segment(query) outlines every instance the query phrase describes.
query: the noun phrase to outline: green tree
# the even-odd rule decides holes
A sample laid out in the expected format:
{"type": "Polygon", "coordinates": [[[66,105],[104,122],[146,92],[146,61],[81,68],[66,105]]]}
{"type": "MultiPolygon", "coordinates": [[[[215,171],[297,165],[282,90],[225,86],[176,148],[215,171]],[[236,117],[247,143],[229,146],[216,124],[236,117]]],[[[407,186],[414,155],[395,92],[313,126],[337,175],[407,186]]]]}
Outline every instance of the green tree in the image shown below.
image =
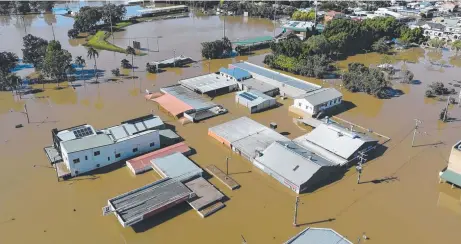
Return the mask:
{"type": "Polygon", "coordinates": [[[66,49],[62,49],[61,45],[59,41],[50,41],[47,47],[42,69],[43,74],[49,77],[55,79],[59,88],[59,81],[63,79],[66,75],[66,71],[68,70],[71,65],[72,60],[72,56],[66,49]]]}
{"type": "Polygon", "coordinates": [[[146,67],[147,72],[152,73],[156,73],[158,72],[157,65],[151,65],[149,62],[148,64],[147,62],[146,67]]]}
{"type": "Polygon", "coordinates": [[[125,69],[131,68],[132,66],[128,60],[126,59],[122,59],[121,62],[121,67],[125,69]]]}
{"type": "Polygon", "coordinates": [[[221,58],[224,56],[227,56],[231,54],[232,50],[232,45],[230,41],[227,37],[225,37],[220,40],[218,40],[211,42],[205,42],[201,43],[202,47],[202,56],[208,59],[221,58]]]}
{"type": "Polygon", "coordinates": [[[21,80],[18,76],[13,73],[12,74],[12,69],[17,66],[19,60],[16,54],[9,52],[0,52],[0,90],[13,90],[17,88],[20,84],[21,80]]]}
{"type": "Polygon", "coordinates": [[[404,83],[408,84],[412,82],[414,77],[414,75],[411,71],[407,70],[403,70],[402,73],[402,83],[404,83]]]}
{"type": "Polygon", "coordinates": [[[93,47],[89,47],[87,51],[87,58],[92,59],[94,59],[94,74],[96,79],[96,83],[98,81],[97,64],[97,59],[99,56],[99,52],[95,49],[93,47]]]}
{"type": "Polygon", "coordinates": [[[399,39],[403,42],[410,43],[415,43],[420,44],[425,41],[426,41],[426,37],[423,34],[423,29],[421,28],[417,28],[411,29],[407,27],[402,27],[401,30],[401,34],[399,39]]]}
{"type": "Polygon", "coordinates": [[[387,53],[389,51],[389,47],[387,43],[385,38],[382,38],[377,41],[373,43],[372,48],[373,51],[380,53],[387,53]]]}
{"type": "Polygon", "coordinates": [[[83,75],[83,71],[86,64],[85,58],[84,60],[82,56],[77,56],[75,59],[75,64],[81,67],[81,75],[79,76],[83,77],[84,81],[85,84],[85,76],[83,75]]]}
{"type": "Polygon", "coordinates": [[[24,48],[22,49],[23,55],[23,62],[33,64],[36,69],[40,69],[44,59],[48,45],[48,41],[45,40],[39,37],[34,36],[30,34],[27,35],[23,37],[23,42],[24,48]]]}
{"type": "Polygon", "coordinates": [[[383,73],[379,69],[369,68],[360,63],[350,63],[348,72],[343,74],[343,86],[347,89],[352,92],[364,92],[373,95],[377,97],[382,98],[386,97],[385,90],[389,87],[389,82],[385,78],[383,73]]]}
{"type": "Polygon", "coordinates": [[[0,15],[8,15],[13,11],[15,2],[10,1],[1,1],[0,4],[0,15]]]}
{"type": "Polygon", "coordinates": [[[122,20],[125,16],[127,10],[126,10],[125,6],[121,5],[117,5],[109,3],[110,4],[105,4],[100,8],[101,16],[101,20],[106,24],[110,24],[110,23],[114,24],[122,20]]]}
{"type": "Polygon", "coordinates": [[[310,21],[315,20],[315,11],[313,10],[308,11],[310,12],[300,11],[295,11],[292,16],[293,21],[294,20],[301,21],[310,21]]]}
{"type": "Polygon", "coordinates": [[[304,56],[315,54],[323,54],[328,55],[331,51],[331,45],[327,38],[325,36],[321,35],[316,35],[309,38],[308,38],[306,42],[303,43],[303,52],[304,56]]]}
{"type": "Polygon", "coordinates": [[[18,14],[24,14],[22,15],[29,13],[31,10],[30,6],[28,1],[16,1],[15,4],[15,12],[18,14]]]}
{"type": "Polygon", "coordinates": [[[381,64],[388,64],[392,63],[392,59],[391,56],[387,55],[383,55],[381,58],[381,64]]]}
{"type": "Polygon", "coordinates": [[[461,49],[461,40],[457,40],[453,42],[452,45],[452,49],[455,50],[457,56],[458,53],[461,49]]]}
{"type": "Polygon", "coordinates": [[[112,74],[117,77],[121,76],[120,75],[120,71],[119,68],[118,68],[111,70],[112,74]]]}
{"type": "Polygon", "coordinates": [[[431,46],[437,49],[441,48],[445,45],[445,41],[441,40],[442,39],[432,38],[434,39],[430,39],[428,43],[431,46]]]}
{"type": "Polygon", "coordinates": [[[72,28],[73,29],[69,29],[68,32],[68,37],[72,39],[74,39],[78,37],[79,33],[80,32],[76,29],[72,28]]]}
{"type": "Polygon", "coordinates": [[[74,21],[73,28],[79,31],[80,32],[87,32],[95,29],[97,23],[101,20],[102,16],[101,12],[98,7],[93,7],[85,6],[80,9],[78,14],[75,18],[74,21]]]}
{"type": "Polygon", "coordinates": [[[136,51],[133,47],[129,46],[126,49],[126,55],[131,55],[132,59],[131,68],[132,66],[132,75],[134,75],[134,55],[136,55],[136,51]]]}

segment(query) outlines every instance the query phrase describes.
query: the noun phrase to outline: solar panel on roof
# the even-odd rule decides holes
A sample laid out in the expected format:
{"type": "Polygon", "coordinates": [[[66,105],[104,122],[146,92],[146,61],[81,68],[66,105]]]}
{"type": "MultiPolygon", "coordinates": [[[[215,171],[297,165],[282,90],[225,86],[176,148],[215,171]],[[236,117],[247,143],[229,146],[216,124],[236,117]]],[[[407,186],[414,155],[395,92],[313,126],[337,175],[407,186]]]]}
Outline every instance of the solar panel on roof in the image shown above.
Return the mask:
{"type": "Polygon", "coordinates": [[[240,96],[245,98],[251,101],[255,100],[256,98],[257,100],[257,97],[251,94],[244,92],[240,94],[240,96]]]}
{"type": "Polygon", "coordinates": [[[93,132],[91,128],[89,127],[81,127],[73,129],[73,132],[76,138],[81,138],[86,136],[93,135],[93,132]]]}

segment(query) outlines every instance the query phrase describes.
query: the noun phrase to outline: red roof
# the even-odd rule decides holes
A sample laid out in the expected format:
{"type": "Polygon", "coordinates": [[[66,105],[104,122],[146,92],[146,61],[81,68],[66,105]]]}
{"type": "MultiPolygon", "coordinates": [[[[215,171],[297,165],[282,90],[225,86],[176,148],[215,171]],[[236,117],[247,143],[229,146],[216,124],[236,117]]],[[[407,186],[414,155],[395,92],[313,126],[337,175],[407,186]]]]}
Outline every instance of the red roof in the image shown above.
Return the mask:
{"type": "Polygon", "coordinates": [[[172,154],[177,152],[184,153],[190,152],[191,149],[183,142],[181,142],[158,150],[140,156],[126,161],[127,166],[131,169],[134,174],[138,174],[152,169],[151,160],[164,157],[172,154]]]}
{"type": "Polygon", "coordinates": [[[173,115],[176,116],[186,111],[193,109],[194,108],[173,96],[169,94],[164,94],[164,95],[154,99],[152,100],[156,102],[173,115]]]}
{"type": "Polygon", "coordinates": [[[334,17],[336,14],[340,14],[342,12],[330,11],[325,14],[331,17],[334,17]]]}

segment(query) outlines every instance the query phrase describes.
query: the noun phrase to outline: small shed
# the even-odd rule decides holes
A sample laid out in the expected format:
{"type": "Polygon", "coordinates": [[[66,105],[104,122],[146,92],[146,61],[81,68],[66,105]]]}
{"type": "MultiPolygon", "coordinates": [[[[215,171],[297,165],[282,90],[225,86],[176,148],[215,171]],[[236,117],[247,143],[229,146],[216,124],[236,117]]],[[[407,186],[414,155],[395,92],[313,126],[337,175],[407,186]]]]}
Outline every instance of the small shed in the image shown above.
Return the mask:
{"type": "Polygon", "coordinates": [[[183,177],[187,176],[188,179],[193,178],[196,176],[202,176],[203,170],[181,153],[177,152],[168,156],[151,160],[152,165],[154,170],[160,175],[164,178],[168,177],[171,178],[179,177],[184,179],[182,180],[188,180],[183,177]]]}
{"type": "Polygon", "coordinates": [[[265,94],[255,90],[256,91],[245,91],[237,92],[235,98],[236,103],[238,103],[242,105],[247,107],[249,109],[250,113],[254,113],[266,110],[276,106],[276,99],[265,94]]]}

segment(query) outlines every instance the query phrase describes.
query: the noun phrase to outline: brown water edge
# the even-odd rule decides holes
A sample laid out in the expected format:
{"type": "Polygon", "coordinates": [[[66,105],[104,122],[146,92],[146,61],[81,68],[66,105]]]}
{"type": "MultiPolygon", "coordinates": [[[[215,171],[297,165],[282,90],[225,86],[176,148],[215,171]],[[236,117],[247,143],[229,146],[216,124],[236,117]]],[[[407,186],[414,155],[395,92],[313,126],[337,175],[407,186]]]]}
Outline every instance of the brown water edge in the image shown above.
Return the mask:
{"type": "MultiPolygon", "coordinates": [[[[24,99],[29,109],[32,123],[26,126],[24,115],[17,113],[0,113],[0,152],[3,157],[0,166],[0,187],[2,207],[0,211],[0,243],[55,243],[63,240],[68,243],[199,243],[241,243],[241,234],[250,243],[281,243],[305,227],[312,226],[333,228],[353,241],[365,231],[372,243],[459,243],[457,229],[461,223],[460,215],[440,204],[440,192],[449,193],[451,198],[460,200],[461,190],[451,190],[447,184],[438,184],[438,172],[445,167],[451,144],[459,139],[459,122],[442,124],[436,119],[444,101],[425,105],[424,90],[431,81],[440,80],[447,83],[459,76],[459,69],[449,68],[443,73],[428,71],[425,63],[407,64],[422,84],[412,85],[404,96],[387,100],[376,100],[362,93],[348,93],[343,90],[345,100],[357,105],[339,116],[392,137],[385,155],[366,164],[362,178],[363,182],[394,176],[399,179],[388,183],[375,184],[371,182],[357,185],[354,171],[347,172],[342,180],[301,197],[298,220],[300,224],[322,222],[295,228],[291,226],[295,195],[246,161],[206,135],[208,128],[234,118],[246,115],[266,125],[273,121],[279,124],[278,132],[289,132],[288,137],[293,138],[309,130],[293,123],[293,116],[287,110],[290,100],[280,101],[283,107],[250,116],[247,109],[235,104],[232,94],[215,98],[214,102],[222,104],[231,111],[227,114],[196,124],[181,125],[174,119],[157,110],[155,104],[145,101],[142,96],[132,96],[131,91],[150,87],[155,90],[165,85],[174,84],[178,79],[209,72],[204,62],[182,70],[182,75],[169,71],[153,75],[136,72],[140,79],[106,83],[57,91],[65,93],[71,91],[77,98],[75,104],[56,94],[50,94],[50,104],[37,99],[24,99]],[[216,179],[209,180],[230,198],[224,209],[203,220],[192,209],[169,220],[168,215],[155,216],[143,226],[156,226],[137,234],[131,228],[123,229],[114,216],[101,217],[101,209],[111,197],[151,182],[159,177],[151,172],[135,177],[125,168],[94,174],[99,178],[80,177],[72,181],[56,182],[55,172],[45,167],[33,167],[33,165],[48,166],[42,148],[51,143],[50,129],[63,128],[87,122],[99,128],[115,124],[121,121],[149,113],[152,109],[168,123],[173,124],[178,132],[198,153],[190,158],[201,166],[215,164],[223,170],[225,166],[225,157],[231,155],[230,170],[234,179],[243,186],[238,191],[230,191],[216,179]],[[423,120],[420,131],[425,132],[417,135],[415,148],[410,147],[414,117],[423,120]],[[16,123],[25,123],[25,128],[13,129],[16,123]],[[445,143],[437,146],[419,146],[439,142],[445,143]],[[97,101],[102,101],[104,106],[97,106],[97,101]]],[[[231,60],[211,60],[211,73],[221,66],[241,59],[235,58],[231,60]]],[[[460,108],[450,107],[450,115],[461,118],[460,108]]],[[[261,65],[262,55],[249,57],[250,61],[261,65]]]]}

